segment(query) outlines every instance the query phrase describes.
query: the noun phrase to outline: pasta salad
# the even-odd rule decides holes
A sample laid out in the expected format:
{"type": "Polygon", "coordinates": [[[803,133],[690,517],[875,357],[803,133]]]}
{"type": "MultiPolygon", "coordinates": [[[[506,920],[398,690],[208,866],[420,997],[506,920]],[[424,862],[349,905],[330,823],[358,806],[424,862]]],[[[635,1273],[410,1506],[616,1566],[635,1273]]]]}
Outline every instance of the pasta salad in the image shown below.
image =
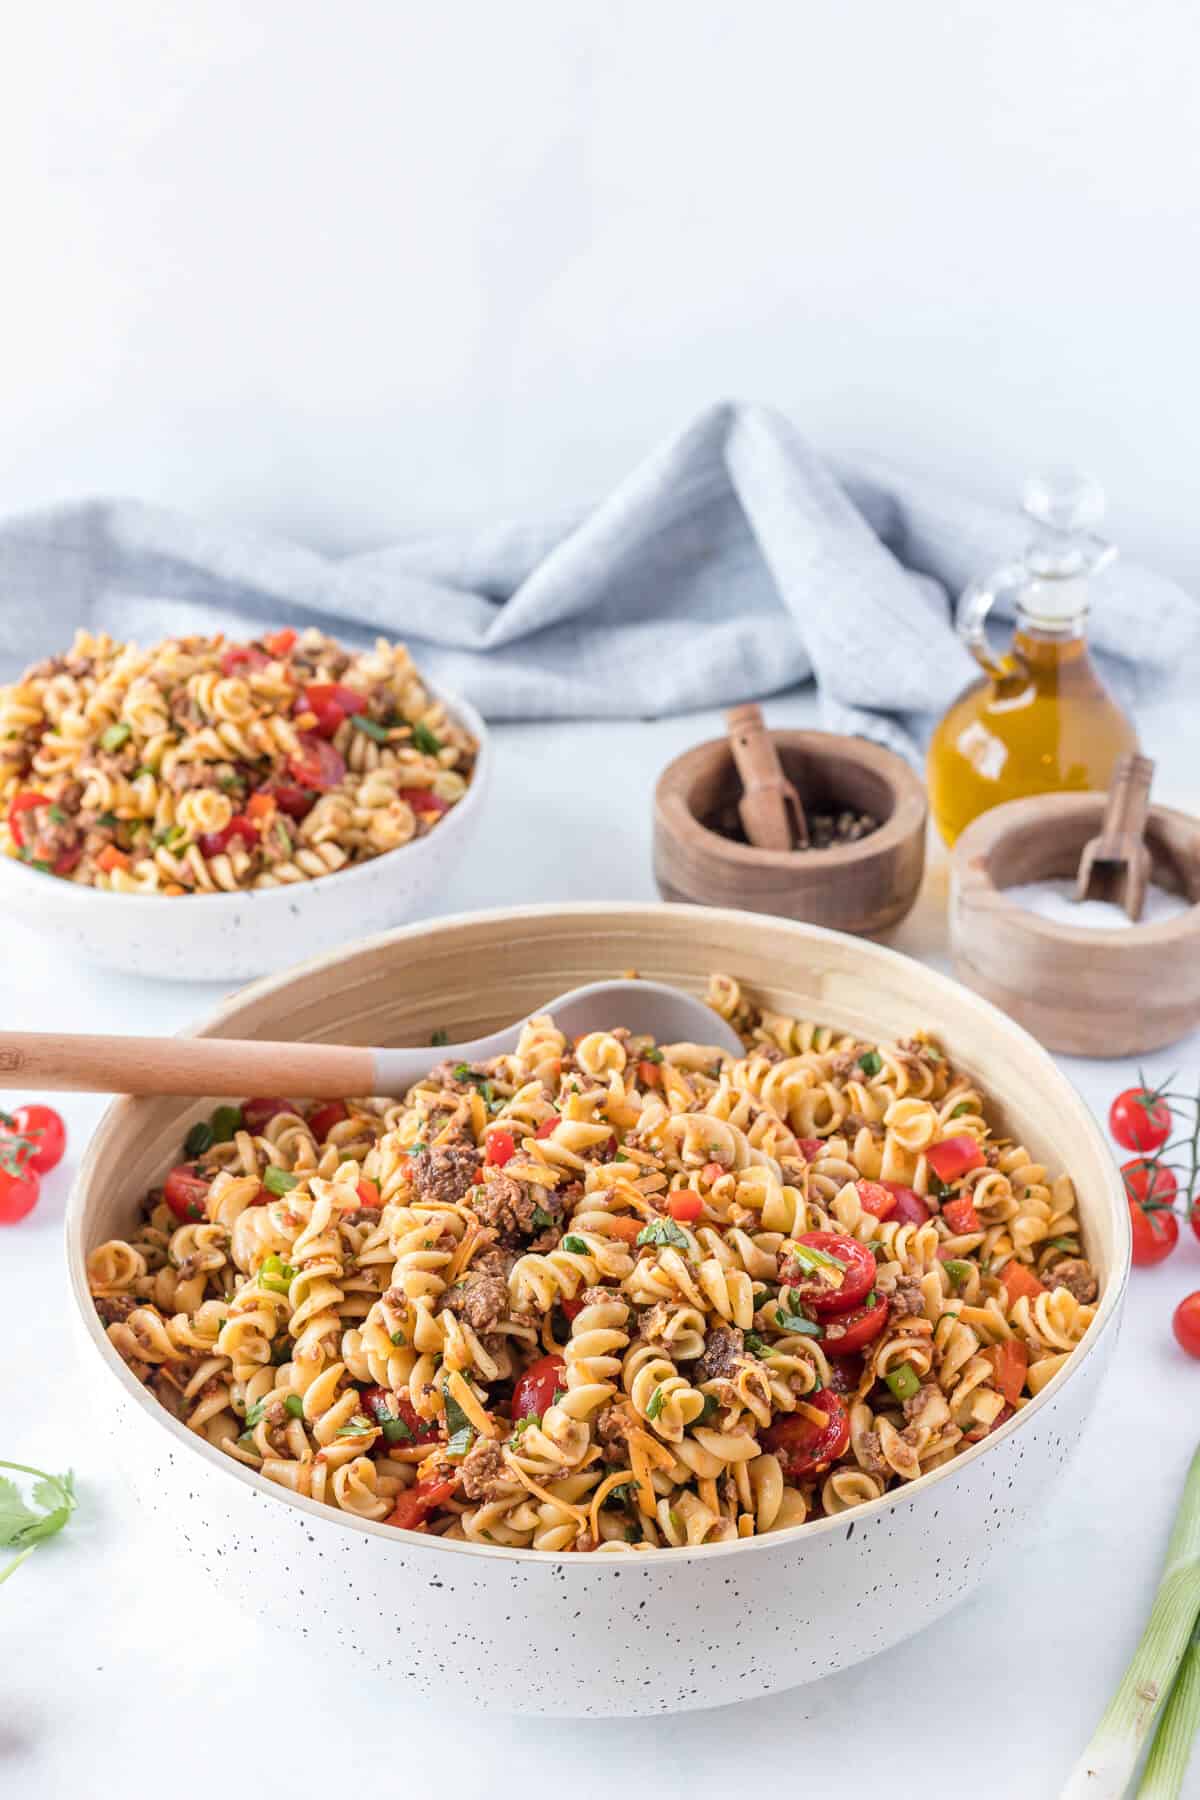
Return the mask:
{"type": "Polygon", "coordinates": [[[302,882],[378,856],[428,834],[467,791],[479,746],[427,691],[405,647],[379,639],[371,650],[351,652],[320,631],[284,629],[242,644],[217,636],[167,639],[147,649],[80,631],[68,655],[49,658],[0,691],[0,851],[42,872],[109,892],[178,895],[270,888],[302,882]]]}
{"type": "Polygon", "coordinates": [[[742,1057],[697,1044],[659,1045],[616,1026],[568,1043],[548,1015],[527,1023],[515,1052],[478,1065],[442,1062],[402,1098],[299,1104],[282,1097],[257,1097],[197,1125],[129,1240],[103,1243],[89,1257],[90,1288],[112,1344],[159,1401],[194,1432],[283,1488],[365,1518],[463,1541],[545,1551],[621,1553],[731,1541],[843,1512],[934,1469],[986,1437],[1043,1388],[1088,1330],[1099,1285],[1081,1245],[1072,1184],[989,1127],[983,1094],[927,1035],[878,1044],[760,1008],[727,976],[712,977],[709,1001],[742,1036],[742,1057]]]}

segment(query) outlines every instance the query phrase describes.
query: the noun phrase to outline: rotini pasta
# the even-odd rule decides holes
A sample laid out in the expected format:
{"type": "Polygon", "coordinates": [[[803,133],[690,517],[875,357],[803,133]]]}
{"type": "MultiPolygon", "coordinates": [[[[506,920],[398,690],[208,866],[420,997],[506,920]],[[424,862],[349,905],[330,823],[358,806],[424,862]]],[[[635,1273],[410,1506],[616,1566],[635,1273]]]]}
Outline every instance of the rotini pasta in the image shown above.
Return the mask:
{"type": "MultiPolygon", "coordinates": [[[[485,1065],[441,1064],[403,1098],[310,1105],[253,1099],[192,1130],[187,1161],[150,1194],[137,1232],[94,1249],[88,1268],[96,1305],[118,1352],[177,1419],[277,1485],[365,1518],[475,1542],[569,1553],[700,1546],[775,1531],[864,1505],[978,1443],[1042,1388],[1087,1333],[1099,1284],[1083,1255],[1072,1186],[988,1126],[984,1099],[927,1037],[876,1045],[758,1009],[729,977],[714,977],[709,1000],[743,1035],[741,1058],[693,1045],[660,1047],[617,1026],[568,1044],[549,1017],[529,1022],[514,1052],[485,1065]]],[[[188,689],[205,715],[245,727],[237,680],[192,670],[188,689]]]]}

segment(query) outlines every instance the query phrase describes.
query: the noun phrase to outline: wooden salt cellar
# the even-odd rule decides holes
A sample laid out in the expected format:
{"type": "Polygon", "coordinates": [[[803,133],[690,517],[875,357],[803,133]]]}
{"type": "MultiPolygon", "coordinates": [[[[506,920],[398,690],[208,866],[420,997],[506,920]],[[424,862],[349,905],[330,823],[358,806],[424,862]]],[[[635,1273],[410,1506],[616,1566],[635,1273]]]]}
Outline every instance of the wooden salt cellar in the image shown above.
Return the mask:
{"type": "Polygon", "coordinates": [[[951,864],[950,935],[956,976],[1005,1011],[1052,1050],[1091,1057],[1131,1056],[1172,1043],[1200,1023],[1200,821],[1172,809],[1153,805],[1146,811],[1145,842],[1151,882],[1190,901],[1190,911],[1157,923],[1105,929],[1067,925],[1039,916],[1006,897],[1005,888],[1049,879],[1075,879],[1085,847],[1102,833],[1107,798],[1097,793],[1060,793],[1025,798],[994,808],[973,821],[957,842],[951,864]]]}
{"type": "MultiPolygon", "coordinates": [[[[674,760],[661,774],[655,794],[654,861],[657,886],[663,899],[765,912],[871,937],[888,930],[907,915],[916,900],[925,867],[926,801],[922,782],[899,756],[864,739],[812,731],[778,731],[768,734],[782,768],[782,781],[797,790],[802,812],[852,810],[881,820],[879,828],[861,839],[823,849],[761,848],[732,840],[706,824],[738,798],[740,785],[733,747],[728,737],[703,743],[674,760]]],[[[777,818],[787,802],[774,804],[777,818]]]]}

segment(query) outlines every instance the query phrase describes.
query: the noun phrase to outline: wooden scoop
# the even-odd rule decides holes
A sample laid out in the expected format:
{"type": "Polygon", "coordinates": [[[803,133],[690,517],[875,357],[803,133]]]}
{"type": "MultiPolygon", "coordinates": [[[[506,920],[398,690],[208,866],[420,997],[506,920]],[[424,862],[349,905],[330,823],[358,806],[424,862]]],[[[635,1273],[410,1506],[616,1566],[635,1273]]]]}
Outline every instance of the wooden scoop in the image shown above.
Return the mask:
{"type": "Polygon", "coordinates": [[[1100,833],[1085,845],[1078,868],[1075,895],[1076,902],[1089,898],[1109,901],[1121,906],[1133,922],[1142,916],[1151,860],[1144,839],[1154,761],[1130,751],[1119,760],[1108,795],[1100,833]]]}
{"type": "Polygon", "coordinates": [[[809,838],[806,816],[797,791],[784,773],[773,738],[766,729],[761,709],[753,703],[734,708],[725,715],[733,757],[744,791],[738,807],[741,823],[751,844],[760,849],[779,851],[808,848],[809,838]]]}

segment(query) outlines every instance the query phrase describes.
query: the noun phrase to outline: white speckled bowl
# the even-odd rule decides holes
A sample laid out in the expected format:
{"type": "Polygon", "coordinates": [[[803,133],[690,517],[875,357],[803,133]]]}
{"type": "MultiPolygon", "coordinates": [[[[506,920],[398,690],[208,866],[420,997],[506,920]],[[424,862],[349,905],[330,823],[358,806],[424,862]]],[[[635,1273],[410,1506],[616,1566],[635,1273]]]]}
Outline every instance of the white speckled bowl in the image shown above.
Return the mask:
{"type": "Polygon", "coordinates": [[[182,1133],[211,1103],[122,1099],[108,1110],[81,1167],[66,1223],[69,1275],[85,1373],[129,1485],[131,1528],[155,1514],[233,1602],[311,1637],[323,1657],[339,1656],[378,1680],[503,1710],[563,1714],[643,1714],[710,1706],[816,1679],[898,1643],[970,1593],[1045,1500],[1092,1407],[1115,1340],[1130,1256],[1128,1213],[1113,1160],[1089,1111],[1043,1050],[1017,1026],[968,991],[885,948],[799,923],[703,908],[606,904],[531,908],[409,926],[257,985],[232,1000],[205,1028],[206,1035],[277,1036],[365,1043],[426,1042],[436,1027],[464,1039],[520,1016],[552,993],[629,968],[701,992],[710,969],[729,971],[779,1009],[893,1037],[926,1025],[997,1100],[1004,1121],[1035,1153],[1074,1174],[1085,1235],[1104,1284],[1096,1318],[1074,1358],[1010,1424],[948,1465],[852,1513],[729,1546],[609,1556],[565,1555],[449,1543],[367,1522],[285,1493],[186,1432],[139,1385],[108,1342],[86,1291],[86,1252],[131,1225],[141,1194],[176,1156],[182,1133]]]}
{"type": "Polygon", "coordinates": [[[61,945],[107,967],[154,978],[240,982],[420,916],[431,896],[441,891],[479,825],[493,762],[486,725],[473,706],[424,677],[426,687],[479,742],[479,754],[468,791],[428,835],[394,851],[330,875],[280,888],[185,896],[114,894],[43,874],[7,856],[0,856],[0,909],[34,929],[51,933],[61,945]]]}

